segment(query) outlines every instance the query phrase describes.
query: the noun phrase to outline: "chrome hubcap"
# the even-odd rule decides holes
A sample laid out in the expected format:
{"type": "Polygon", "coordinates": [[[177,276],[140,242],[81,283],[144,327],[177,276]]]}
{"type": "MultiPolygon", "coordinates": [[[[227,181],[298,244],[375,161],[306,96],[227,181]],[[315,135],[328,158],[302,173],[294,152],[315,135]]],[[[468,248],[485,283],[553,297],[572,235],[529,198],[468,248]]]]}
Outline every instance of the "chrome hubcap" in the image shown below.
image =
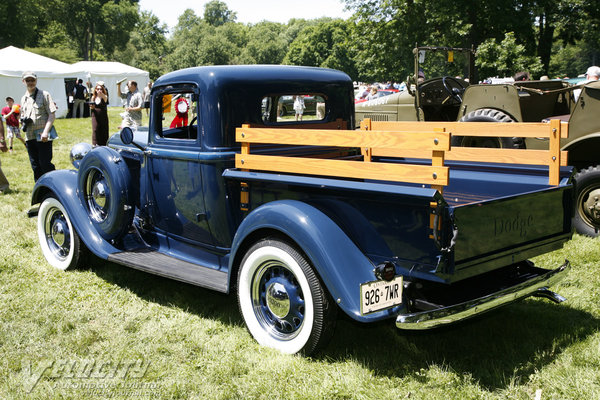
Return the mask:
{"type": "Polygon", "coordinates": [[[291,340],[298,335],[304,322],[305,314],[305,303],[301,287],[293,273],[284,265],[276,260],[270,260],[262,263],[255,273],[251,289],[252,301],[256,317],[263,329],[279,340],[291,340]]]}
{"type": "Polygon", "coordinates": [[[55,257],[60,260],[63,260],[67,258],[70,252],[71,238],[70,230],[65,216],[59,209],[53,208],[48,213],[44,225],[44,230],[48,247],[55,257]]]}
{"type": "Polygon", "coordinates": [[[52,228],[51,232],[52,231],[51,235],[53,240],[57,245],[61,247],[64,246],[66,238],[65,233],[65,232],[69,229],[65,227],[64,222],[63,220],[56,220],[53,224],[52,228]]]}
{"type": "Polygon", "coordinates": [[[270,312],[279,318],[283,318],[287,316],[289,312],[290,308],[290,300],[287,292],[285,286],[279,283],[275,282],[270,285],[267,290],[266,296],[266,300],[267,306],[270,312]]]}
{"type": "Polygon", "coordinates": [[[108,212],[107,206],[109,205],[110,199],[110,189],[104,176],[100,170],[96,169],[91,169],[86,179],[85,192],[84,194],[89,212],[91,218],[97,222],[102,222],[107,218],[108,212]]]}

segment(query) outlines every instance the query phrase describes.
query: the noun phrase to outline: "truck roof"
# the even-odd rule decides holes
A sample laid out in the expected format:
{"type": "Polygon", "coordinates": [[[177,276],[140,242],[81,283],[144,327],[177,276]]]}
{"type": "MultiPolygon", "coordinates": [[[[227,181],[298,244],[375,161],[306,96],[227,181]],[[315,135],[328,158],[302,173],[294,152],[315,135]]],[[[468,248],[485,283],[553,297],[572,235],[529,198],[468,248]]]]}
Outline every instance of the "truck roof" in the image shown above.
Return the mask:
{"type": "Polygon", "coordinates": [[[321,89],[325,83],[352,83],[350,77],[342,71],[323,68],[299,66],[275,65],[222,65],[218,66],[203,66],[184,69],[169,73],[161,77],[154,84],[158,86],[184,82],[194,82],[202,86],[256,85],[265,86],[300,86],[310,83],[321,89]]]}

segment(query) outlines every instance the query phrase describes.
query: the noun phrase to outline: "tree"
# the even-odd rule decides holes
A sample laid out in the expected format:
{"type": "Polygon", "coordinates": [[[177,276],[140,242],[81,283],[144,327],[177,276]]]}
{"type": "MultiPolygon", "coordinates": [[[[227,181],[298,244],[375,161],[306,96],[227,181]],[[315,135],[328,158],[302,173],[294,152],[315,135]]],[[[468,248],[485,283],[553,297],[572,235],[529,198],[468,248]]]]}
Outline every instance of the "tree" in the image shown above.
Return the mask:
{"type": "Polygon", "coordinates": [[[525,46],[517,44],[514,33],[510,32],[506,34],[504,39],[499,43],[494,39],[490,39],[485,41],[478,47],[476,63],[479,69],[481,76],[498,76],[502,77],[511,76],[520,71],[529,71],[532,76],[538,76],[543,70],[542,63],[538,57],[526,55],[525,46]]]}
{"type": "Polygon", "coordinates": [[[309,25],[302,30],[291,44],[283,62],[285,64],[326,67],[340,69],[355,78],[357,74],[355,65],[351,55],[351,48],[347,38],[351,36],[352,26],[349,22],[338,19],[336,20],[327,20],[317,25],[309,25]]]}
{"type": "Polygon", "coordinates": [[[165,72],[164,67],[161,61],[166,53],[167,43],[166,35],[167,33],[167,26],[160,23],[159,19],[152,12],[143,11],[140,15],[139,21],[131,33],[129,41],[125,48],[118,49],[115,53],[115,59],[119,61],[136,67],[148,71],[152,80],[156,79],[165,72]]]}
{"type": "Polygon", "coordinates": [[[221,1],[217,0],[213,0],[205,4],[204,19],[209,25],[215,26],[219,26],[223,25],[228,22],[235,22],[236,18],[236,13],[228,9],[227,4],[221,1]]]}
{"type": "Polygon", "coordinates": [[[62,23],[67,34],[79,46],[79,55],[86,60],[94,60],[95,51],[99,49],[108,56],[111,56],[114,49],[120,46],[124,47],[129,39],[129,34],[138,19],[137,0],[89,0],[82,2],[78,0],[48,0],[44,5],[51,20],[62,23]]]}
{"type": "Polygon", "coordinates": [[[246,64],[281,64],[286,54],[288,43],[284,34],[285,26],[278,23],[264,21],[250,27],[248,34],[248,40],[242,51],[240,62],[246,64]]]}

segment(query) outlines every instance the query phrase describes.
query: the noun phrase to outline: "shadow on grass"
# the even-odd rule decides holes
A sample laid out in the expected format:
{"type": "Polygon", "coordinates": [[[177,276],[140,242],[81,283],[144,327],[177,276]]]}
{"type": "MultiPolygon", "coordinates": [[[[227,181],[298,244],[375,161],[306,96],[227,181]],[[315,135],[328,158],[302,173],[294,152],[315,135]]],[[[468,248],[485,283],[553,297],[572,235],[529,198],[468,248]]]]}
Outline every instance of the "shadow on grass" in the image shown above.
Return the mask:
{"type": "Polygon", "coordinates": [[[239,313],[236,297],[213,291],[189,284],[150,274],[93,257],[90,263],[90,270],[106,281],[130,290],[142,299],[163,305],[182,309],[199,316],[216,320],[229,324],[244,325],[243,321],[239,313]]]}
{"type": "Polygon", "coordinates": [[[589,336],[596,333],[600,327],[600,320],[586,312],[571,308],[565,303],[559,305],[541,300],[525,300],[453,326],[429,331],[403,331],[396,329],[393,321],[375,326],[367,326],[346,320],[340,322],[330,345],[320,356],[332,360],[354,359],[369,367],[376,374],[387,376],[410,376],[425,383],[429,380],[421,371],[434,365],[461,375],[469,375],[485,388],[492,390],[505,388],[521,379],[527,382],[530,374],[553,362],[560,353],[573,344],[583,341],[589,336]]]}
{"type": "MultiPolygon", "coordinates": [[[[348,318],[340,318],[333,338],[330,344],[314,358],[331,363],[342,362],[350,359],[362,364],[378,375],[396,377],[409,377],[427,384],[429,378],[422,372],[435,365],[462,375],[468,375],[482,386],[492,390],[505,388],[519,378],[527,380],[530,374],[553,362],[558,355],[570,346],[597,332],[600,327],[600,320],[588,313],[569,307],[568,302],[559,305],[542,300],[529,300],[513,304],[480,317],[449,327],[428,331],[401,331],[396,328],[393,320],[372,324],[360,324],[348,318]]],[[[244,324],[239,312],[235,295],[227,295],[149,274],[97,259],[91,263],[91,270],[106,281],[130,290],[143,299],[163,305],[183,309],[196,315],[240,326],[244,324]]]]}

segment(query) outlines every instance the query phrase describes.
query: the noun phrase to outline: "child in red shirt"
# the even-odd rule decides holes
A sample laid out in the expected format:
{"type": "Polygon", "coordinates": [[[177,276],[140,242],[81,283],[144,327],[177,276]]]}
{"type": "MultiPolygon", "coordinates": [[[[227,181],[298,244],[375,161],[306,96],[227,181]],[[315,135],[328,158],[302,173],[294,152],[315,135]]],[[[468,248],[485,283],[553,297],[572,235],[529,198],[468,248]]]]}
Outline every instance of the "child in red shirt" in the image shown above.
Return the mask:
{"type": "Polygon", "coordinates": [[[7,129],[7,136],[9,148],[9,152],[13,153],[13,138],[15,137],[19,139],[25,146],[25,140],[21,136],[19,127],[20,107],[18,104],[14,104],[14,99],[10,96],[6,98],[7,106],[2,109],[1,113],[3,117],[6,121],[7,129]]]}

